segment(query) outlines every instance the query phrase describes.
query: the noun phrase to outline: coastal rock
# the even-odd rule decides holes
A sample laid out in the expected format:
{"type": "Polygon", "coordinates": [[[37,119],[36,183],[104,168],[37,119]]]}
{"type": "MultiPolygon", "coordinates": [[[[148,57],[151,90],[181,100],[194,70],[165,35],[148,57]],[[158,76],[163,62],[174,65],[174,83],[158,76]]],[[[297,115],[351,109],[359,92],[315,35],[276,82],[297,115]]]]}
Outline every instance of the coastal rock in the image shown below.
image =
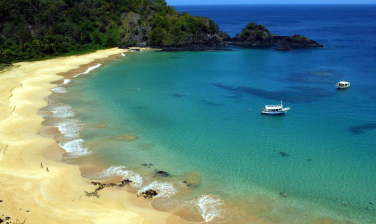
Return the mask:
{"type": "Polygon", "coordinates": [[[172,176],[170,174],[164,171],[156,171],[155,174],[155,176],[166,177],[172,176]]]}
{"type": "Polygon", "coordinates": [[[122,180],[121,182],[122,183],[117,186],[122,187],[123,187],[123,186],[132,184],[132,181],[128,179],[124,179],[126,180],[122,180]]]}
{"type": "Polygon", "coordinates": [[[263,25],[258,25],[255,23],[251,22],[244,28],[240,34],[238,34],[233,38],[231,43],[234,45],[250,47],[262,47],[279,46],[275,48],[276,50],[287,51],[293,50],[295,48],[315,48],[322,47],[324,46],[310,39],[310,38],[295,34],[296,35],[290,36],[280,36],[273,34],[271,34],[269,30],[263,25]]]}
{"type": "Polygon", "coordinates": [[[147,190],[143,192],[141,192],[141,196],[145,197],[143,198],[147,198],[149,199],[153,198],[158,195],[157,191],[153,190],[154,189],[151,189],[147,190]]]}

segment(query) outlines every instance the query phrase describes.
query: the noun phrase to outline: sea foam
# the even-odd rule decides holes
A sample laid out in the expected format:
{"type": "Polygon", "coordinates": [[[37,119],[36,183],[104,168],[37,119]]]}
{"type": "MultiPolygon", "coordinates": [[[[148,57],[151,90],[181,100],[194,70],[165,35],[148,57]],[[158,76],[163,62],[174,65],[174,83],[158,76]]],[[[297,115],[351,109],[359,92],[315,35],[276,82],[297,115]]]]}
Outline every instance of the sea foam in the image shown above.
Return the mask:
{"type": "Polygon", "coordinates": [[[91,71],[100,67],[101,65],[102,64],[98,64],[95,66],[89,67],[85,72],[81,73],[78,74],[73,77],[76,77],[83,74],[87,74],[91,71]]]}
{"type": "Polygon", "coordinates": [[[124,179],[128,179],[132,181],[132,186],[135,187],[139,188],[141,187],[143,182],[143,178],[138,174],[130,170],[126,170],[126,166],[112,166],[106,169],[105,169],[101,172],[93,175],[89,177],[89,179],[98,180],[104,180],[117,177],[121,177],[124,179]]]}
{"type": "Polygon", "coordinates": [[[71,80],[72,79],[64,79],[64,82],[61,84],[60,83],[60,87],[62,85],[64,85],[68,84],[71,80]]]}
{"type": "Polygon", "coordinates": [[[56,93],[66,93],[69,91],[67,90],[63,87],[59,86],[57,87],[51,89],[51,90],[56,93]]]}
{"type": "Polygon", "coordinates": [[[214,219],[223,218],[224,212],[225,212],[223,208],[225,204],[223,200],[217,196],[213,195],[201,195],[198,199],[192,200],[188,202],[189,205],[197,208],[199,212],[203,219],[207,222],[214,220],[214,219]]]}
{"type": "Polygon", "coordinates": [[[55,106],[50,109],[50,110],[53,114],[52,117],[65,118],[75,117],[76,115],[76,113],[71,106],[63,104],[57,106],[55,106]]]}
{"type": "Polygon", "coordinates": [[[65,139],[69,139],[71,140],[79,137],[80,131],[82,130],[82,126],[83,126],[79,120],[75,119],[67,119],[57,124],[57,126],[59,130],[64,137],[65,139]]]}
{"type": "Polygon", "coordinates": [[[173,186],[171,183],[156,181],[155,181],[150,184],[142,188],[138,191],[138,194],[141,194],[141,192],[144,192],[150,189],[156,190],[158,194],[158,195],[153,198],[163,197],[167,197],[169,198],[177,193],[177,191],[173,186]]]}
{"type": "Polygon", "coordinates": [[[61,142],[59,143],[60,147],[64,149],[70,156],[80,157],[91,153],[92,152],[89,152],[87,147],[84,147],[84,145],[85,141],[82,139],[76,139],[69,141],[65,142],[61,142]]]}

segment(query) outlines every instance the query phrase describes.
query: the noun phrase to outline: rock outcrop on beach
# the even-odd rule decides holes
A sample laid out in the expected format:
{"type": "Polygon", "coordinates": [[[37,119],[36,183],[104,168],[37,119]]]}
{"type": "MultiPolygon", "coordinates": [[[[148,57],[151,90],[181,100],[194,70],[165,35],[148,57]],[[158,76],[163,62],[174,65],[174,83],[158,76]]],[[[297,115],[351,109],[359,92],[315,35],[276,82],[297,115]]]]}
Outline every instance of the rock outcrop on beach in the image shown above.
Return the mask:
{"type": "Polygon", "coordinates": [[[322,47],[324,46],[310,39],[310,38],[299,35],[287,36],[280,36],[273,34],[271,34],[269,30],[263,25],[258,25],[255,23],[251,22],[243,29],[241,33],[236,35],[231,42],[234,45],[249,47],[263,47],[278,46],[274,49],[285,51],[293,50],[295,48],[313,48],[322,47]]]}

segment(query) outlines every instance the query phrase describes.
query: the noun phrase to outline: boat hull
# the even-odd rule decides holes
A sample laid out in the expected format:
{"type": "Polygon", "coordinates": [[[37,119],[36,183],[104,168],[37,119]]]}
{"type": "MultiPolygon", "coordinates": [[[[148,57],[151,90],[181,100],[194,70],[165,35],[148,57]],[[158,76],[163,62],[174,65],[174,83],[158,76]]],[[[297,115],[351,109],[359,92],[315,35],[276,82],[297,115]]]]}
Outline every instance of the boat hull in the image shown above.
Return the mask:
{"type": "Polygon", "coordinates": [[[273,112],[263,111],[260,113],[267,115],[282,115],[286,114],[287,111],[281,111],[273,112]]]}

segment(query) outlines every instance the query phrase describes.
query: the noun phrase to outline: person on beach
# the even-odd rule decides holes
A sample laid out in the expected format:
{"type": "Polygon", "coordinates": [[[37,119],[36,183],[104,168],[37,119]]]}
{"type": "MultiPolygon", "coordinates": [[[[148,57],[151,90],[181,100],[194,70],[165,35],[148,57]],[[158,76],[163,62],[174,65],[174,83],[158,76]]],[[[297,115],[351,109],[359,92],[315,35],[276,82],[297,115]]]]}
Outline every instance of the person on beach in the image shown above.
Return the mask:
{"type": "Polygon", "coordinates": [[[49,172],[49,170],[47,166],[46,168],[46,172],[49,172]]]}
{"type": "Polygon", "coordinates": [[[43,168],[42,162],[41,164],[41,168],[43,168]]]}

